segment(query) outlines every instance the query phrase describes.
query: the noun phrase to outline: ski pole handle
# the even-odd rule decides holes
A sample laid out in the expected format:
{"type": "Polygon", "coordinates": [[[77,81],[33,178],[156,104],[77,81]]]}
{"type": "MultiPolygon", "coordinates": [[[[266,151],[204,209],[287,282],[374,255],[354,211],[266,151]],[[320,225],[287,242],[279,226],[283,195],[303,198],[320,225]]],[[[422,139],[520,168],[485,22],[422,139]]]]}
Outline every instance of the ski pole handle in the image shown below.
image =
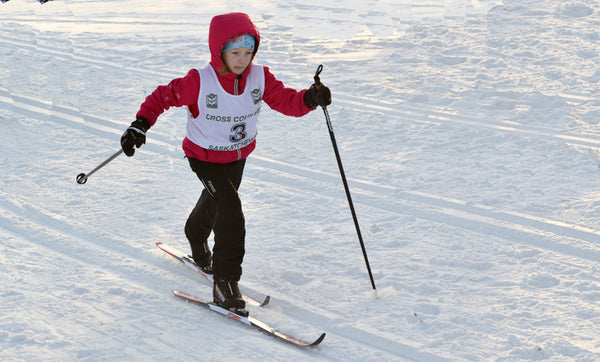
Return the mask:
{"type": "Polygon", "coordinates": [[[80,184],[85,184],[87,181],[88,177],[89,177],[101,168],[103,167],[124,152],[121,148],[119,151],[118,151],[103,162],[87,174],[83,173],[78,174],[76,178],[77,183],[80,184]]]}

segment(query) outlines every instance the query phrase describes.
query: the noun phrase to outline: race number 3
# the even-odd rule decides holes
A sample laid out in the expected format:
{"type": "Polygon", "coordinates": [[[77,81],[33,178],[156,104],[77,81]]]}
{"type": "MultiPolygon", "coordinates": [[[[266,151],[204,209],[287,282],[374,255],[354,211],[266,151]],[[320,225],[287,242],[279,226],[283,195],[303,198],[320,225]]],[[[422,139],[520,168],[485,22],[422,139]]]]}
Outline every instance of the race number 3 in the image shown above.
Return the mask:
{"type": "Polygon", "coordinates": [[[231,128],[231,132],[233,132],[233,134],[229,136],[230,141],[235,143],[240,141],[246,138],[247,134],[245,130],[246,128],[246,124],[244,123],[238,123],[231,128]]]}

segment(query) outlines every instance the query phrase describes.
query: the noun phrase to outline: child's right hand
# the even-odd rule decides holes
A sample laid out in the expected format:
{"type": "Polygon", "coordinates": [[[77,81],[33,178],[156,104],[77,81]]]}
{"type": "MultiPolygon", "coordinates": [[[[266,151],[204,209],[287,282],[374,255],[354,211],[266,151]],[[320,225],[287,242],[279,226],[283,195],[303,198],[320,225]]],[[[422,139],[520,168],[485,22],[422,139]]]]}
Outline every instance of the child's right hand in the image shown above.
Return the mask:
{"type": "Polygon", "coordinates": [[[133,156],[135,152],[135,148],[139,148],[143,144],[145,143],[146,139],[145,133],[150,127],[150,123],[145,119],[139,116],[126,130],[123,134],[121,138],[121,146],[125,154],[129,157],[133,156]]]}

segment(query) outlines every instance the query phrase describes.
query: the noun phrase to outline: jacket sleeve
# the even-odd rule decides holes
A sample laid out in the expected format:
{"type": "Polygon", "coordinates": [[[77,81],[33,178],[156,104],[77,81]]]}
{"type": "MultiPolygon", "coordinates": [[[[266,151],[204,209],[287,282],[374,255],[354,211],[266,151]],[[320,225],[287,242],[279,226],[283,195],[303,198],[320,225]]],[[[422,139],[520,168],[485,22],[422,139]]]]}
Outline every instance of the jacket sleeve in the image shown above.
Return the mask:
{"type": "Polygon", "coordinates": [[[159,115],[171,107],[190,106],[196,105],[198,99],[200,87],[200,77],[197,69],[192,69],[184,77],[174,79],[166,85],[159,86],[145,99],[135,117],[142,117],[149,121],[150,125],[154,125],[159,115]]]}
{"type": "Polygon", "coordinates": [[[306,89],[299,91],[286,87],[282,82],[276,79],[267,66],[263,66],[265,75],[265,89],[263,97],[263,101],[271,108],[285,115],[299,117],[303,116],[313,110],[313,108],[309,108],[304,101],[304,95],[308,89],[306,89]]]}

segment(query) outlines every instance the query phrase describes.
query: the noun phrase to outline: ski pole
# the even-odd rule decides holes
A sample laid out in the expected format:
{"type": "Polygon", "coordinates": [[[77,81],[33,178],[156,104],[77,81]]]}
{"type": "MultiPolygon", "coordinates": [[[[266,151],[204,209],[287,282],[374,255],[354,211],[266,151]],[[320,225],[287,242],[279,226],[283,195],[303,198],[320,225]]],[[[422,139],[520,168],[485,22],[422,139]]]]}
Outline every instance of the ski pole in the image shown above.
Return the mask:
{"type": "Polygon", "coordinates": [[[121,149],[115,153],[95,168],[87,174],[83,173],[78,174],[76,178],[78,184],[85,184],[90,176],[110,162],[121,154],[124,151],[121,149]]]}
{"type": "MultiPolygon", "coordinates": [[[[374,279],[371,270],[366,250],[359,226],[357,217],[351,196],[341,159],[329,115],[326,106],[321,106],[324,113],[332,144],[343,183],[350,208],[359,240],[369,275],[371,283],[373,289],[376,290],[374,279]]],[[[318,67],[314,77],[315,85],[318,91],[321,86],[319,75],[323,69],[323,65],[321,63],[318,67]]]]}

